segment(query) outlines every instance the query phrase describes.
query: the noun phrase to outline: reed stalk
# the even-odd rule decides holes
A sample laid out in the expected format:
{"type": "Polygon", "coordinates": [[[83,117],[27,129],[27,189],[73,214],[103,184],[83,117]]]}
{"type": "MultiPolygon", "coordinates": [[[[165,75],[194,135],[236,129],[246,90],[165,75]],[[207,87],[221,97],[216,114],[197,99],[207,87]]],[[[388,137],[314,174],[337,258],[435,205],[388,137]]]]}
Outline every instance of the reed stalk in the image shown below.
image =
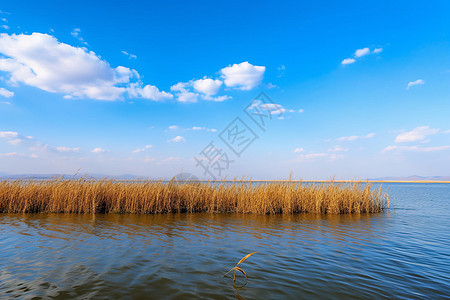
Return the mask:
{"type": "Polygon", "coordinates": [[[389,199],[387,194],[382,194],[381,188],[375,190],[370,182],[337,183],[333,181],[317,184],[287,181],[283,182],[265,182],[256,184],[243,180],[236,180],[232,182],[193,182],[133,181],[127,182],[111,180],[95,180],[79,179],[66,180],[60,179],[38,181],[28,180],[0,180],[0,213],[124,213],[147,214],[176,213],[193,213],[197,212],[218,213],[288,214],[301,213],[334,214],[369,213],[381,212],[389,207],[389,199]]]}

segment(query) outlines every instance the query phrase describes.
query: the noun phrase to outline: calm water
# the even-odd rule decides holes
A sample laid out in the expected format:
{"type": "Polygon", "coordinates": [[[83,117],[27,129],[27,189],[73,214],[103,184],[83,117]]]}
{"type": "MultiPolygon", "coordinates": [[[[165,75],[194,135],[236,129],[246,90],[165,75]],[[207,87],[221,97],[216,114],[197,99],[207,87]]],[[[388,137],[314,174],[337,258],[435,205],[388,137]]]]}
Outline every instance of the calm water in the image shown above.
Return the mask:
{"type": "MultiPolygon", "coordinates": [[[[162,299],[276,299],[377,299],[381,298],[414,299],[436,299],[449,298],[450,291],[450,184],[390,184],[391,200],[395,198],[395,211],[376,215],[323,216],[311,215],[277,216],[187,214],[154,216],[128,215],[0,215],[0,298],[17,297],[26,299],[36,297],[64,299],[75,297],[84,299],[139,298],[162,299]],[[222,278],[227,268],[232,268],[245,254],[259,251],[241,265],[249,277],[248,284],[242,288],[233,288],[232,277],[222,278]]],[[[246,282],[240,276],[237,283],[246,282]]]]}

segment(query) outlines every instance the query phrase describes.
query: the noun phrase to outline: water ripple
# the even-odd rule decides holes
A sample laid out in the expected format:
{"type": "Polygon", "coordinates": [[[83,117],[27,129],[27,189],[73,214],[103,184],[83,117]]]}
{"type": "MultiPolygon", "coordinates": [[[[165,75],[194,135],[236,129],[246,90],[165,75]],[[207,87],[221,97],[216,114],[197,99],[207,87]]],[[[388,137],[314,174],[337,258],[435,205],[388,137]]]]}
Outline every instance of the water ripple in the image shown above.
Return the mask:
{"type": "Polygon", "coordinates": [[[317,215],[265,216],[222,214],[120,215],[0,215],[0,297],[41,298],[64,298],[73,297],[102,299],[119,298],[214,299],[282,299],[320,298],[325,299],[375,299],[386,298],[411,299],[446,298],[450,289],[450,235],[448,230],[450,201],[450,186],[394,185],[389,192],[396,199],[396,210],[389,213],[370,215],[327,216],[317,215]],[[227,268],[233,267],[240,258],[253,251],[259,251],[242,265],[249,276],[248,284],[240,289],[235,289],[230,278],[222,277],[227,268]]]}

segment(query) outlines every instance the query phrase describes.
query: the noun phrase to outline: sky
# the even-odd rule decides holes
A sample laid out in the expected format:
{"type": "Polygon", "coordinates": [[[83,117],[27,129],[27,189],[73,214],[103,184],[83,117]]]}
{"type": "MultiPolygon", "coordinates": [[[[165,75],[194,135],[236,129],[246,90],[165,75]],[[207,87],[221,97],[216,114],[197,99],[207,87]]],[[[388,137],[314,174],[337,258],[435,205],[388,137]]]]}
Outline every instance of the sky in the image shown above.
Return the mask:
{"type": "Polygon", "coordinates": [[[449,176],[450,166],[450,1],[378,1],[374,2],[302,1],[228,1],[219,3],[208,1],[15,1],[2,1],[0,9],[0,174],[101,174],[112,176],[127,174],[152,178],[169,178],[181,172],[205,179],[287,179],[291,171],[294,179],[360,179],[390,176],[449,176]]]}

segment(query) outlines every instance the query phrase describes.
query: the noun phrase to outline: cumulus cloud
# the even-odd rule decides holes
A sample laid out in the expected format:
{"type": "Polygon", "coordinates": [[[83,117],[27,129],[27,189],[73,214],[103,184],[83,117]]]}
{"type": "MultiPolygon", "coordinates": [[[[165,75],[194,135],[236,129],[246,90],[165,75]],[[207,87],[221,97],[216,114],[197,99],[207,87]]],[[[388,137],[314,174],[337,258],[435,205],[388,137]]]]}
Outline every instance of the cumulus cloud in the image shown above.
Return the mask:
{"type": "Polygon", "coordinates": [[[199,94],[195,93],[189,91],[191,84],[187,82],[180,82],[170,87],[171,91],[176,93],[177,101],[187,103],[194,103],[198,102],[198,100],[199,94]]]}
{"type": "Polygon", "coordinates": [[[382,52],[383,50],[383,48],[375,48],[371,51],[369,47],[364,47],[366,48],[357,49],[354,53],[353,58],[347,58],[342,61],[341,64],[344,65],[352,64],[356,62],[356,59],[358,59],[364,56],[371,54],[378,54],[382,52]]]}
{"type": "Polygon", "coordinates": [[[132,153],[136,153],[143,152],[147,150],[152,148],[153,146],[151,145],[147,145],[142,148],[138,148],[138,149],[132,151],[132,153]]]}
{"type": "Polygon", "coordinates": [[[364,136],[355,136],[357,135],[349,136],[344,136],[337,139],[335,140],[340,141],[354,141],[360,139],[366,139],[373,138],[375,135],[375,133],[370,133],[364,136]]]}
{"type": "Polygon", "coordinates": [[[191,92],[181,92],[177,94],[177,99],[179,102],[190,103],[194,103],[198,102],[198,99],[199,95],[195,93],[191,92]]]}
{"type": "Polygon", "coordinates": [[[0,58],[0,71],[8,72],[10,83],[24,83],[49,92],[65,94],[67,98],[89,98],[103,100],[118,100],[126,90],[121,84],[128,83],[137,72],[128,68],[120,66],[114,69],[105,61],[100,59],[94,52],[81,48],[58,42],[56,38],[48,34],[34,33],[30,35],[21,34],[17,35],[10,35],[2,33],[0,37],[0,52],[8,58],[0,58]]]}
{"type": "Polygon", "coordinates": [[[100,154],[100,153],[104,153],[107,151],[99,147],[97,147],[95,148],[90,152],[100,154]]]}
{"type": "Polygon", "coordinates": [[[208,78],[205,78],[193,81],[192,85],[196,91],[204,94],[210,96],[217,94],[219,90],[222,85],[223,84],[221,80],[215,79],[215,80],[208,78]]]}
{"type": "Polygon", "coordinates": [[[150,85],[146,85],[142,88],[142,83],[138,82],[140,83],[134,83],[130,84],[127,90],[129,94],[132,98],[142,98],[157,101],[163,101],[168,100],[173,98],[173,94],[162,91],[161,91],[155,86],[150,85]]]}
{"type": "Polygon", "coordinates": [[[171,125],[173,126],[169,126],[168,129],[174,130],[179,129],[179,126],[175,125],[171,125]]]}
{"type": "Polygon", "coordinates": [[[0,86],[0,96],[7,97],[5,98],[10,98],[14,96],[14,92],[8,90],[4,88],[1,88],[0,86]]]}
{"type": "Polygon", "coordinates": [[[435,134],[439,132],[439,129],[435,129],[431,128],[428,126],[419,126],[421,127],[417,127],[410,131],[401,133],[396,137],[395,141],[396,143],[411,142],[422,140],[423,140],[429,136],[435,134]]]}
{"type": "Polygon", "coordinates": [[[297,148],[294,150],[294,154],[295,153],[303,152],[304,150],[304,148],[297,148]]]}
{"type": "Polygon", "coordinates": [[[360,57],[370,54],[370,50],[367,46],[366,48],[359,49],[358,48],[355,52],[354,56],[356,57],[360,57]]]}
{"type": "MultiPolygon", "coordinates": [[[[221,77],[216,79],[205,77],[201,79],[177,83],[171,87],[172,93],[163,91],[156,86],[142,83],[138,71],[122,66],[114,67],[95,53],[83,47],[76,47],[59,41],[52,35],[40,33],[24,34],[11,34],[1,33],[0,38],[0,67],[0,71],[7,72],[7,80],[12,84],[23,83],[53,93],[62,93],[65,98],[85,98],[101,100],[121,100],[125,98],[140,98],[158,101],[169,100],[175,98],[181,102],[198,102],[198,99],[219,102],[232,98],[227,95],[216,95],[223,85],[236,89],[249,90],[259,85],[264,77],[265,66],[255,66],[247,62],[231,65],[219,71],[221,77]]],[[[81,29],[77,28],[72,31],[72,35],[81,41],[84,41],[80,35],[81,29]]],[[[126,51],[121,52],[131,58],[136,58],[136,56],[126,51]]],[[[5,91],[1,90],[2,95],[11,95],[5,91]]]]}
{"type": "Polygon", "coordinates": [[[171,91],[175,93],[178,101],[188,103],[197,103],[199,98],[209,101],[221,102],[232,98],[227,95],[218,96],[214,96],[220,89],[223,83],[220,79],[212,79],[204,77],[203,79],[196,80],[192,80],[188,82],[180,82],[176,84],[171,87],[171,91]]]}
{"type": "Polygon", "coordinates": [[[348,58],[344,59],[341,63],[342,65],[346,65],[355,63],[356,60],[352,58],[348,58]]]}
{"type": "Polygon", "coordinates": [[[219,71],[223,79],[226,86],[229,87],[244,90],[250,90],[254,88],[260,84],[264,76],[265,70],[265,66],[256,66],[251,64],[247,62],[243,62],[239,64],[234,64],[224,68],[219,71]]]}
{"type": "Polygon", "coordinates": [[[293,113],[297,112],[302,113],[304,109],[301,109],[297,111],[296,110],[283,107],[281,104],[273,103],[262,103],[262,101],[258,100],[253,100],[252,104],[248,108],[248,110],[253,110],[255,115],[256,114],[265,114],[260,111],[260,110],[264,110],[268,111],[270,115],[274,116],[278,116],[278,119],[284,119],[284,118],[283,114],[288,113],[293,113]]]}
{"type": "Polygon", "coordinates": [[[180,136],[178,136],[174,137],[174,138],[167,141],[168,142],[172,142],[176,143],[181,142],[186,142],[186,139],[184,137],[180,136]]]}
{"type": "Polygon", "coordinates": [[[409,82],[406,88],[407,90],[413,86],[417,85],[421,85],[425,84],[425,81],[421,79],[417,79],[417,80],[409,82]]]}
{"type": "Polygon", "coordinates": [[[383,48],[375,48],[372,52],[372,53],[377,54],[382,52],[383,50],[383,48]]]}

